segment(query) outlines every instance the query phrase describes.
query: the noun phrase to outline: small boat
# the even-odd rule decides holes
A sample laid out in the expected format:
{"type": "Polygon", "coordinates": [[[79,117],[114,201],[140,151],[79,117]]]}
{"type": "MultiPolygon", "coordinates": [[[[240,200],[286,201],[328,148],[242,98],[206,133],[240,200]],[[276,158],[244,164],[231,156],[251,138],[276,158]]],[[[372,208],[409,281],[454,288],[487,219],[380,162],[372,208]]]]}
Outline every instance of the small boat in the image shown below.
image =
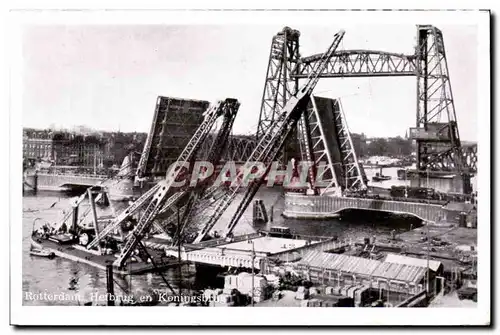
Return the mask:
{"type": "Polygon", "coordinates": [[[380,169],[380,172],[375,173],[375,176],[372,177],[372,181],[375,182],[377,182],[389,180],[392,178],[390,176],[386,176],[382,174],[382,166],[380,169]]]}
{"type": "Polygon", "coordinates": [[[382,181],[391,180],[391,176],[385,176],[378,173],[376,173],[376,175],[372,177],[372,181],[374,182],[378,182],[382,181]]]}
{"type": "Polygon", "coordinates": [[[36,221],[40,218],[34,219],[32,233],[31,237],[30,254],[30,255],[52,259],[56,256],[54,252],[51,251],[44,248],[37,238],[34,227],[35,221],[36,221]]]}
{"type": "Polygon", "coordinates": [[[33,248],[33,245],[32,248],[30,250],[30,255],[52,259],[56,256],[54,252],[45,249],[33,248]]]}

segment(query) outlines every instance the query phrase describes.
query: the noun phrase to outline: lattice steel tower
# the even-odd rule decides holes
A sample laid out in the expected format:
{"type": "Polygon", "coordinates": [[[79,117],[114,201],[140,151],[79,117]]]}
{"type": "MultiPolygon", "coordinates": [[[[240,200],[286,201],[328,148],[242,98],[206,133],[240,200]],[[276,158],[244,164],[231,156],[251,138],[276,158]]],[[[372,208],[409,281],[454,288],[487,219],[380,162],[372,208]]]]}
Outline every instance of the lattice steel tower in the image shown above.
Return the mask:
{"type": "Polygon", "coordinates": [[[270,52],[268,66],[261,107],[258,126],[256,136],[258,142],[269,128],[276,118],[276,112],[281,110],[292,95],[296,93],[298,88],[298,79],[292,78],[291,73],[293,73],[300,60],[299,49],[299,38],[301,33],[286,26],[283,30],[273,37],[270,52]]]}
{"type": "Polygon", "coordinates": [[[442,32],[435,27],[428,25],[418,25],[417,30],[416,65],[417,85],[417,101],[416,128],[411,129],[412,138],[416,139],[417,151],[417,169],[420,173],[420,177],[424,176],[426,171],[439,171],[452,172],[463,177],[463,193],[471,193],[470,172],[467,168],[462,153],[459,133],[450,81],[442,32]]]}

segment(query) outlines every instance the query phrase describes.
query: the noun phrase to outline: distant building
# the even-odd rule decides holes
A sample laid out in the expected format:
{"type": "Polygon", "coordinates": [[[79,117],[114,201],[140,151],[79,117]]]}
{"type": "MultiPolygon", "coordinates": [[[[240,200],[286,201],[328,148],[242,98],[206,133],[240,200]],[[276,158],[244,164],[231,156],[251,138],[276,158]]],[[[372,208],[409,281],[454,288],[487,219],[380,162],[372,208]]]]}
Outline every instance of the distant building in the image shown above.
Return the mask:
{"type": "Polygon", "coordinates": [[[92,137],[75,136],[74,138],[62,140],[53,140],[54,154],[54,160],[56,165],[69,165],[83,167],[87,167],[102,166],[104,157],[105,146],[105,142],[96,138],[92,137]]]}
{"type": "Polygon", "coordinates": [[[69,165],[90,168],[104,166],[110,166],[114,164],[119,166],[125,157],[132,152],[141,152],[147,136],[147,133],[133,133],[99,132],[95,131],[91,134],[82,134],[82,131],[89,131],[83,127],[77,127],[80,132],[41,130],[29,128],[23,128],[23,158],[33,160],[41,160],[52,161],[56,165],[69,165]]]}
{"type": "Polygon", "coordinates": [[[50,139],[31,138],[25,137],[23,139],[23,157],[29,159],[40,159],[53,161],[54,157],[54,150],[53,141],[50,139]]]}

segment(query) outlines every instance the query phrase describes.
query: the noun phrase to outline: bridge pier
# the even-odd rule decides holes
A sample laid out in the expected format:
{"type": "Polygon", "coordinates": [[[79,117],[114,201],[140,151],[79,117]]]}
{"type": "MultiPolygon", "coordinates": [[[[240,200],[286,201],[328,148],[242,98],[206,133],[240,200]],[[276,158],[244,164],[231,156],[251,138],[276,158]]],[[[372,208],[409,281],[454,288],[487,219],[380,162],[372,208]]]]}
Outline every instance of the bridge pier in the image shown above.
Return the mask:
{"type": "Polygon", "coordinates": [[[440,192],[447,193],[470,194],[472,191],[470,176],[469,175],[459,176],[461,175],[443,176],[435,176],[427,178],[423,174],[419,176],[417,175],[410,179],[410,187],[428,187],[440,192]]]}
{"type": "Polygon", "coordinates": [[[36,172],[33,174],[27,174],[25,171],[23,178],[23,195],[26,187],[29,189],[31,189],[35,194],[38,190],[38,175],[36,172]]]}
{"type": "Polygon", "coordinates": [[[51,173],[37,173],[36,178],[36,186],[38,190],[58,191],[70,189],[73,187],[80,187],[85,188],[97,185],[102,181],[106,180],[106,176],[78,175],[61,174],[51,173]]]}
{"type": "Polygon", "coordinates": [[[325,219],[337,217],[342,210],[349,209],[356,209],[371,210],[412,215],[418,218],[431,223],[437,223],[443,221],[449,222],[452,218],[455,222],[455,217],[450,217],[450,211],[444,206],[437,204],[431,204],[416,202],[405,202],[379,199],[357,198],[330,196],[325,195],[319,196],[312,196],[299,194],[287,193],[285,196],[285,204],[283,216],[287,218],[304,219],[325,219]]]}

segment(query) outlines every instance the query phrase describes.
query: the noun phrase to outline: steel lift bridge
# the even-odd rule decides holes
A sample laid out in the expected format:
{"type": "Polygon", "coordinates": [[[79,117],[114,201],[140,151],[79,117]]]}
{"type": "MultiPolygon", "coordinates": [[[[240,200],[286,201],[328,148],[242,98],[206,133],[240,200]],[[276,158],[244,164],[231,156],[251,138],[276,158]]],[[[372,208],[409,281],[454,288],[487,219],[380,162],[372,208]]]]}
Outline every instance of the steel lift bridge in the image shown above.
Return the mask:
{"type": "MultiPolygon", "coordinates": [[[[357,160],[339,102],[331,106],[330,121],[328,127],[323,124],[325,119],[317,105],[321,102],[311,94],[320,78],[376,76],[416,76],[418,84],[417,127],[411,129],[413,138],[417,141],[418,153],[418,171],[443,170],[457,172],[464,177],[465,190],[469,173],[475,170],[475,161],[470,161],[460,145],[441,32],[433,26],[417,26],[419,41],[415,55],[410,56],[365,50],[336,51],[345,32],[336,33],[333,43],[324,54],[300,58],[298,51],[300,33],[287,27],[273,38],[257,135],[257,145],[248,158],[248,162],[262,162],[269,167],[272,161],[279,157],[280,152],[291,133],[297,131],[303,160],[319,163],[309,170],[309,179],[314,181],[318,177],[329,182],[328,187],[321,189],[313,187],[313,191],[318,194],[329,188],[337,191],[362,190],[366,187],[366,178],[357,160]],[[333,124],[337,138],[337,158],[333,157],[327,134],[333,124]],[[305,79],[305,83],[299,88],[299,79],[305,79]]],[[[146,207],[133,231],[126,238],[126,243],[116,265],[122,266],[148,231],[165,231],[164,224],[174,221],[172,211],[176,211],[176,203],[183,196],[195,197],[183,212],[183,219],[176,231],[180,232],[197,222],[196,228],[201,226],[196,237],[190,242],[199,243],[205,238],[236,197],[241,185],[230,188],[210,189],[207,185],[198,192],[176,191],[170,190],[169,177],[139,199],[100,234],[88,247],[95,246],[98,240],[113,230],[141,207],[146,207]],[[210,203],[211,211],[205,210],[198,198],[210,203]],[[169,212],[167,219],[157,220],[161,215],[169,212]],[[197,219],[189,221],[190,212],[197,219]],[[204,194],[216,194],[213,198],[204,194]]],[[[223,237],[230,235],[264,180],[265,175],[249,184],[236,210],[224,231],[223,237]]],[[[202,142],[197,131],[192,140],[180,156],[178,162],[187,161],[193,157],[196,146],[191,145],[192,141],[202,142]]]]}
{"type": "MultiPolygon", "coordinates": [[[[302,159],[317,163],[309,171],[310,180],[321,179],[328,182],[328,186],[321,188],[313,187],[316,194],[332,189],[338,194],[366,190],[366,178],[356,156],[342,110],[338,101],[328,108],[319,108],[320,99],[311,95],[319,78],[378,76],[417,76],[417,109],[416,126],[410,130],[417,143],[417,170],[421,177],[428,171],[454,173],[462,178],[462,193],[470,193],[470,176],[476,169],[476,159],[474,154],[463,150],[460,141],[449,77],[442,33],[439,29],[428,25],[418,25],[417,29],[418,39],[415,55],[409,56],[376,51],[358,50],[337,51],[338,44],[343,37],[343,32],[336,35],[328,51],[323,54],[299,58],[299,32],[286,27],[273,38],[257,134],[257,146],[248,161],[264,162],[268,167],[272,160],[276,159],[288,136],[297,129],[302,159]],[[336,136],[336,147],[332,148],[331,138],[328,134],[333,132],[336,136]],[[299,89],[299,79],[306,79],[305,83],[299,89]]],[[[262,178],[250,184],[231,219],[224,230],[223,237],[231,234],[262,182],[262,178]]],[[[208,218],[194,243],[202,242],[235,197],[236,191],[226,195],[208,218]]]]}
{"type": "MultiPolygon", "coordinates": [[[[379,77],[406,76],[414,76],[417,80],[416,126],[410,129],[411,138],[417,142],[417,173],[421,178],[427,171],[453,173],[462,177],[462,193],[470,193],[470,176],[477,171],[477,146],[461,146],[442,33],[438,28],[428,25],[417,25],[417,44],[414,55],[408,55],[368,50],[340,50],[334,53],[319,75],[320,78],[379,77]]],[[[270,57],[257,134],[257,139],[261,138],[277,117],[280,110],[297,91],[299,80],[308,77],[321,59],[321,54],[304,57],[299,56],[299,32],[285,27],[272,41],[270,57]]],[[[309,112],[301,119],[298,134],[302,158],[308,158],[308,153],[319,147],[323,147],[318,141],[325,142],[324,136],[314,137],[314,128],[308,131],[307,120],[315,117],[309,112]]],[[[357,175],[349,175],[349,168],[343,160],[341,172],[337,178],[340,182],[346,174],[356,180],[357,175]]],[[[348,146],[349,142],[339,142],[341,152],[353,151],[348,146]]],[[[344,185],[340,184],[341,189],[350,188],[350,184],[344,185]]],[[[328,165],[332,170],[334,162],[328,161],[328,165]]]]}

